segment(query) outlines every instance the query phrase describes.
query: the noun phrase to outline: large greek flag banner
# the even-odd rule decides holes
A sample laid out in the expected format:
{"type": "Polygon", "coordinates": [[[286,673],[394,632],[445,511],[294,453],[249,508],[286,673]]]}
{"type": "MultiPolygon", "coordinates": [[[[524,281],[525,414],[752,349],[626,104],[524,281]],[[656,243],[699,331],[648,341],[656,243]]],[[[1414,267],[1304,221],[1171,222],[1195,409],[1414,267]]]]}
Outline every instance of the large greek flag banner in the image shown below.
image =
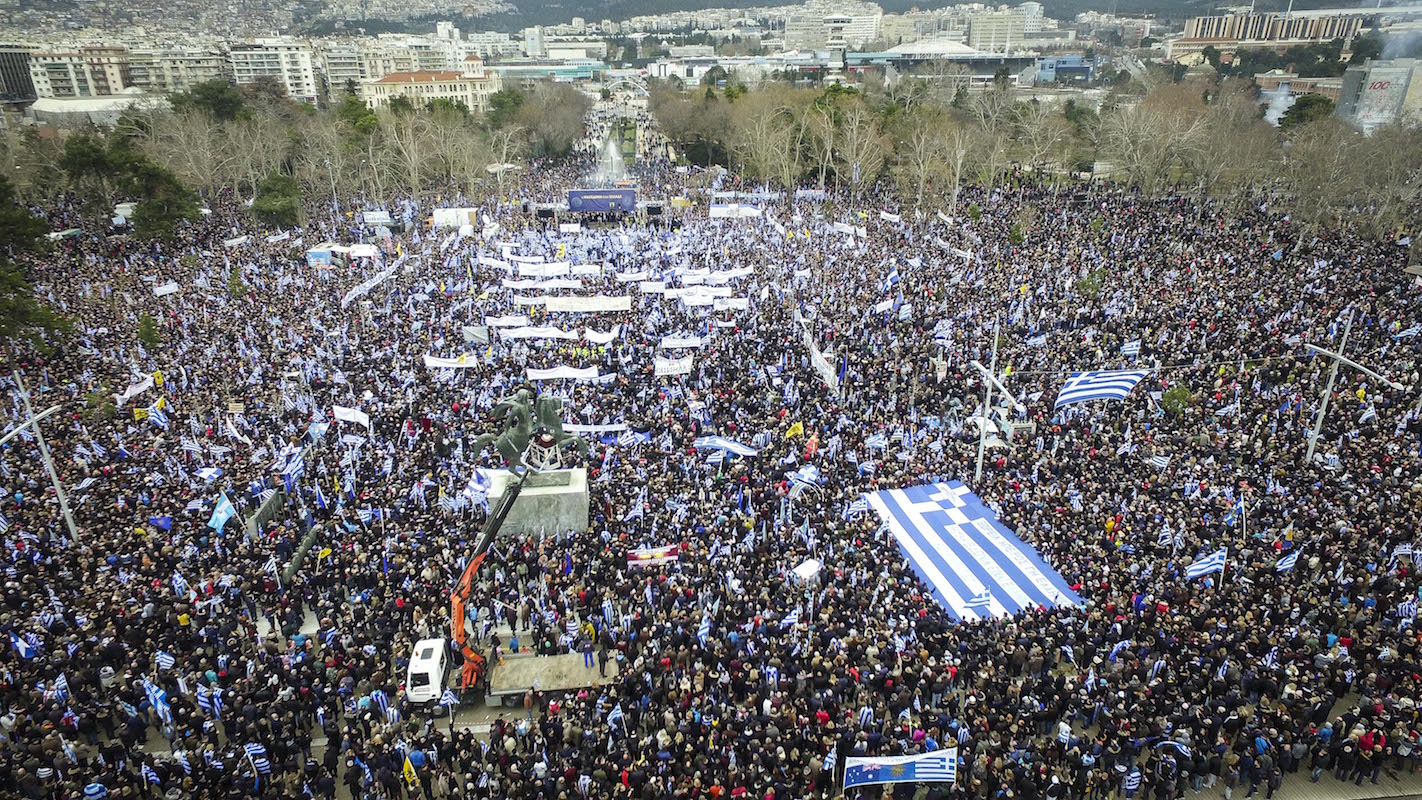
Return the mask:
{"type": "Polygon", "coordinates": [[[881,757],[870,758],[852,757],[845,759],[844,790],[860,785],[896,783],[939,782],[953,783],[956,777],[957,759],[957,748],[952,748],[911,756],[881,757]]]}
{"type": "Polygon", "coordinates": [[[1011,615],[1032,608],[1083,604],[1081,599],[1035,550],[1012,534],[974,493],[957,481],[866,494],[871,506],[887,524],[898,545],[939,604],[956,620],[976,620],[991,616],[1011,615]]]}

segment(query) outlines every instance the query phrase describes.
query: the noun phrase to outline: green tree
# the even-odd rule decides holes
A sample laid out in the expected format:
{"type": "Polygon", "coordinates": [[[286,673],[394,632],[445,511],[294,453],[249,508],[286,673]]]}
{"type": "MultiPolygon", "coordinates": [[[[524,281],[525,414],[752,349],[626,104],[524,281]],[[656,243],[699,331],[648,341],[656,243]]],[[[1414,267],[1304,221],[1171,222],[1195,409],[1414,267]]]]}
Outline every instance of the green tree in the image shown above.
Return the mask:
{"type": "Polygon", "coordinates": [[[200,111],[218,120],[225,121],[235,120],[245,111],[246,99],[241,91],[224,80],[213,80],[196,84],[191,89],[171,95],[170,102],[174,112],[193,111],[200,111]]]}
{"type": "Polygon", "coordinates": [[[236,297],[246,292],[247,287],[243,279],[241,269],[234,265],[229,272],[227,283],[229,296],[236,297]]]}
{"type": "Polygon", "coordinates": [[[1383,39],[1374,32],[1366,35],[1355,38],[1352,44],[1352,51],[1348,64],[1361,64],[1370,59],[1380,59],[1383,52],[1383,39]]]}
{"type": "Polygon", "coordinates": [[[36,338],[42,333],[62,331],[68,328],[68,323],[39,301],[23,269],[10,259],[17,256],[34,252],[40,248],[45,226],[17,202],[13,186],[7,176],[0,175],[0,338],[10,339],[22,336],[36,338]]]}
{"type": "Polygon", "coordinates": [[[720,82],[726,80],[728,73],[723,67],[718,65],[709,69],[703,76],[701,80],[701,85],[709,87],[717,86],[720,82]]]}
{"type": "Polygon", "coordinates": [[[444,98],[437,98],[428,102],[427,109],[431,114],[444,113],[449,113],[454,114],[462,118],[467,118],[470,113],[468,107],[461,101],[444,98]]]}
{"type": "Polygon", "coordinates": [[[1184,386],[1179,383],[1164,392],[1161,398],[1161,405],[1163,409],[1172,414],[1177,416],[1182,415],[1192,400],[1192,393],[1184,386]]]}
{"type": "Polygon", "coordinates": [[[493,93],[489,98],[488,123],[492,129],[501,129],[511,122],[519,110],[524,104],[526,99],[523,93],[517,90],[506,89],[493,93]]]}
{"type": "Polygon", "coordinates": [[[1333,115],[1334,107],[1334,101],[1322,95],[1309,93],[1302,95],[1296,99],[1295,103],[1286,110],[1280,121],[1280,127],[1286,129],[1304,125],[1320,119],[1325,119],[1333,115]]]}
{"type": "Polygon", "coordinates": [[[180,182],[172,172],[140,156],[131,166],[126,179],[128,186],[127,195],[138,199],[131,221],[136,235],[145,239],[167,240],[172,238],[180,222],[198,219],[199,211],[196,196],[180,182]]]}
{"type": "Polygon", "coordinates": [[[136,338],[146,347],[151,348],[157,347],[161,342],[161,332],[154,317],[147,313],[140,315],[136,338]]]}
{"type": "Polygon", "coordinates": [[[258,186],[252,206],[252,213],[265,224],[282,228],[294,227],[299,222],[301,203],[301,187],[293,176],[281,173],[274,173],[266,177],[258,186]]]}

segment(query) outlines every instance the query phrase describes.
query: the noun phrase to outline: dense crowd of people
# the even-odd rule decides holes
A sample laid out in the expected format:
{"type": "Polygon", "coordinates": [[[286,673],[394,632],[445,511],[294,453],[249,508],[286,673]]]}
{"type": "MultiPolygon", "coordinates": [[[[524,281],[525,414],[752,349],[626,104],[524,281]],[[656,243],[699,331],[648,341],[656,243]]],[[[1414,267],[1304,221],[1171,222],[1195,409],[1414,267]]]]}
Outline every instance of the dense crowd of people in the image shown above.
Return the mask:
{"type": "MultiPolygon", "coordinates": [[[[376,257],[308,264],[306,248],[377,240],[358,210],[310,206],[302,229],[264,231],[233,197],[209,197],[210,213],[161,246],[122,238],[66,201],[35,210],[55,229],[83,229],[25,264],[43,297],[74,329],[44,346],[11,351],[6,431],[53,404],[62,410],[39,424],[76,523],[71,535],[30,427],[0,446],[5,567],[0,662],[0,794],[18,797],[826,798],[840,796],[845,759],[957,749],[957,782],[849,790],[850,797],[1081,799],[1115,795],[1170,800],[1206,788],[1271,797],[1290,772],[1316,780],[1389,781],[1417,770],[1419,656],[1412,547],[1422,500],[1418,287],[1403,247],[1337,230],[1301,231],[1269,207],[1229,209],[1178,196],[1145,197],[1115,186],[1013,184],[965,191],[952,213],[917,215],[884,191],[761,201],[762,217],[714,221],[696,191],[693,206],[569,232],[518,207],[577,187],[591,163],[533,164],[504,199],[401,197],[382,203],[394,232],[376,257]],[[450,595],[489,514],[481,470],[502,468],[495,450],[473,451],[496,402],[529,383],[528,369],[594,368],[597,380],[546,380],[538,388],[564,398],[566,423],[591,427],[589,529],[498,539],[470,597],[478,647],[591,654],[610,680],[597,688],[535,693],[481,733],[407,701],[402,683],[415,640],[449,636],[450,595]],[[955,620],[936,604],[874,514],[850,506],[865,491],[962,479],[1070,583],[1085,605],[973,622],[955,620]],[[995,343],[1001,378],[1021,404],[974,482],[983,383],[969,362],[988,363],[995,343]],[[1070,371],[1150,368],[1127,400],[1053,407],[1070,371]],[[1307,439],[1333,364],[1305,346],[1345,351],[1404,386],[1396,391],[1344,365],[1311,459],[1307,439]],[[631,311],[553,314],[528,298],[630,294],[631,311]],[[479,207],[474,232],[425,226],[436,206],[479,207]],[[535,258],[574,265],[571,284],[548,285],[519,265],[535,258]],[[756,457],[714,457],[690,443],[711,434],[757,448],[756,457]],[[628,550],[680,544],[677,561],[629,568],[628,550]],[[823,484],[789,504],[789,472],[814,464],[823,484]],[[655,290],[706,285],[711,274],[737,304],[655,290]],[[1189,581],[1188,564],[1226,546],[1225,571],[1189,581]],[[825,570],[808,590],[789,571],[812,556],[825,570]],[[657,360],[690,355],[690,373],[658,376],[657,360]],[[698,337],[700,346],[661,349],[663,337],[698,337]],[[427,366],[425,356],[467,359],[457,366],[427,366]],[[816,370],[807,340],[832,368],[816,370]]],[[[657,163],[637,167],[644,190],[679,196],[689,176],[657,163]]],[[[461,707],[483,703],[478,689],[457,694],[461,707]]]]}

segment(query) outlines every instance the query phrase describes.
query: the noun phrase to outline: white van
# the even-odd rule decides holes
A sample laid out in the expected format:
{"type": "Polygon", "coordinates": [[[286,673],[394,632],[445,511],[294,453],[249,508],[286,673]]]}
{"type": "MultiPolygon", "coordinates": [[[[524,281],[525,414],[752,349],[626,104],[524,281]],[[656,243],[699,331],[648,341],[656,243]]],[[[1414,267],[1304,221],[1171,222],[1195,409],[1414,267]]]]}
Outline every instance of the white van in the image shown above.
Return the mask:
{"type": "Polygon", "coordinates": [[[407,700],[413,704],[423,704],[438,701],[444,691],[449,663],[447,641],[444,637],[416,641],[409,664],[405,689],[407,700]]]}

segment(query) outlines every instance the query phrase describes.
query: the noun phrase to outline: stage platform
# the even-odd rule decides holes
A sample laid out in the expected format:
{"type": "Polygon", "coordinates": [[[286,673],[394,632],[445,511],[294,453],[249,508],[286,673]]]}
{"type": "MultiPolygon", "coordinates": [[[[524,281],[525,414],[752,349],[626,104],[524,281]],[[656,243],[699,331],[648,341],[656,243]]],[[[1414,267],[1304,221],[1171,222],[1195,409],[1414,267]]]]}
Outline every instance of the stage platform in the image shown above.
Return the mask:
{"type": "Polygon", "coordinates": [[[615,681],[619,672],[616,660],[608,661],[606,678],[600,675],[597,666],[585,667],[582,654],[566,654],[555,656],[506,655],[502,664],[493,667],[489,675],[489,689],[488,704],[495,705],[503,703],[520,704],[525,693],[536,686],[541,691],[563,691],[598,686],[615,681]]]}

